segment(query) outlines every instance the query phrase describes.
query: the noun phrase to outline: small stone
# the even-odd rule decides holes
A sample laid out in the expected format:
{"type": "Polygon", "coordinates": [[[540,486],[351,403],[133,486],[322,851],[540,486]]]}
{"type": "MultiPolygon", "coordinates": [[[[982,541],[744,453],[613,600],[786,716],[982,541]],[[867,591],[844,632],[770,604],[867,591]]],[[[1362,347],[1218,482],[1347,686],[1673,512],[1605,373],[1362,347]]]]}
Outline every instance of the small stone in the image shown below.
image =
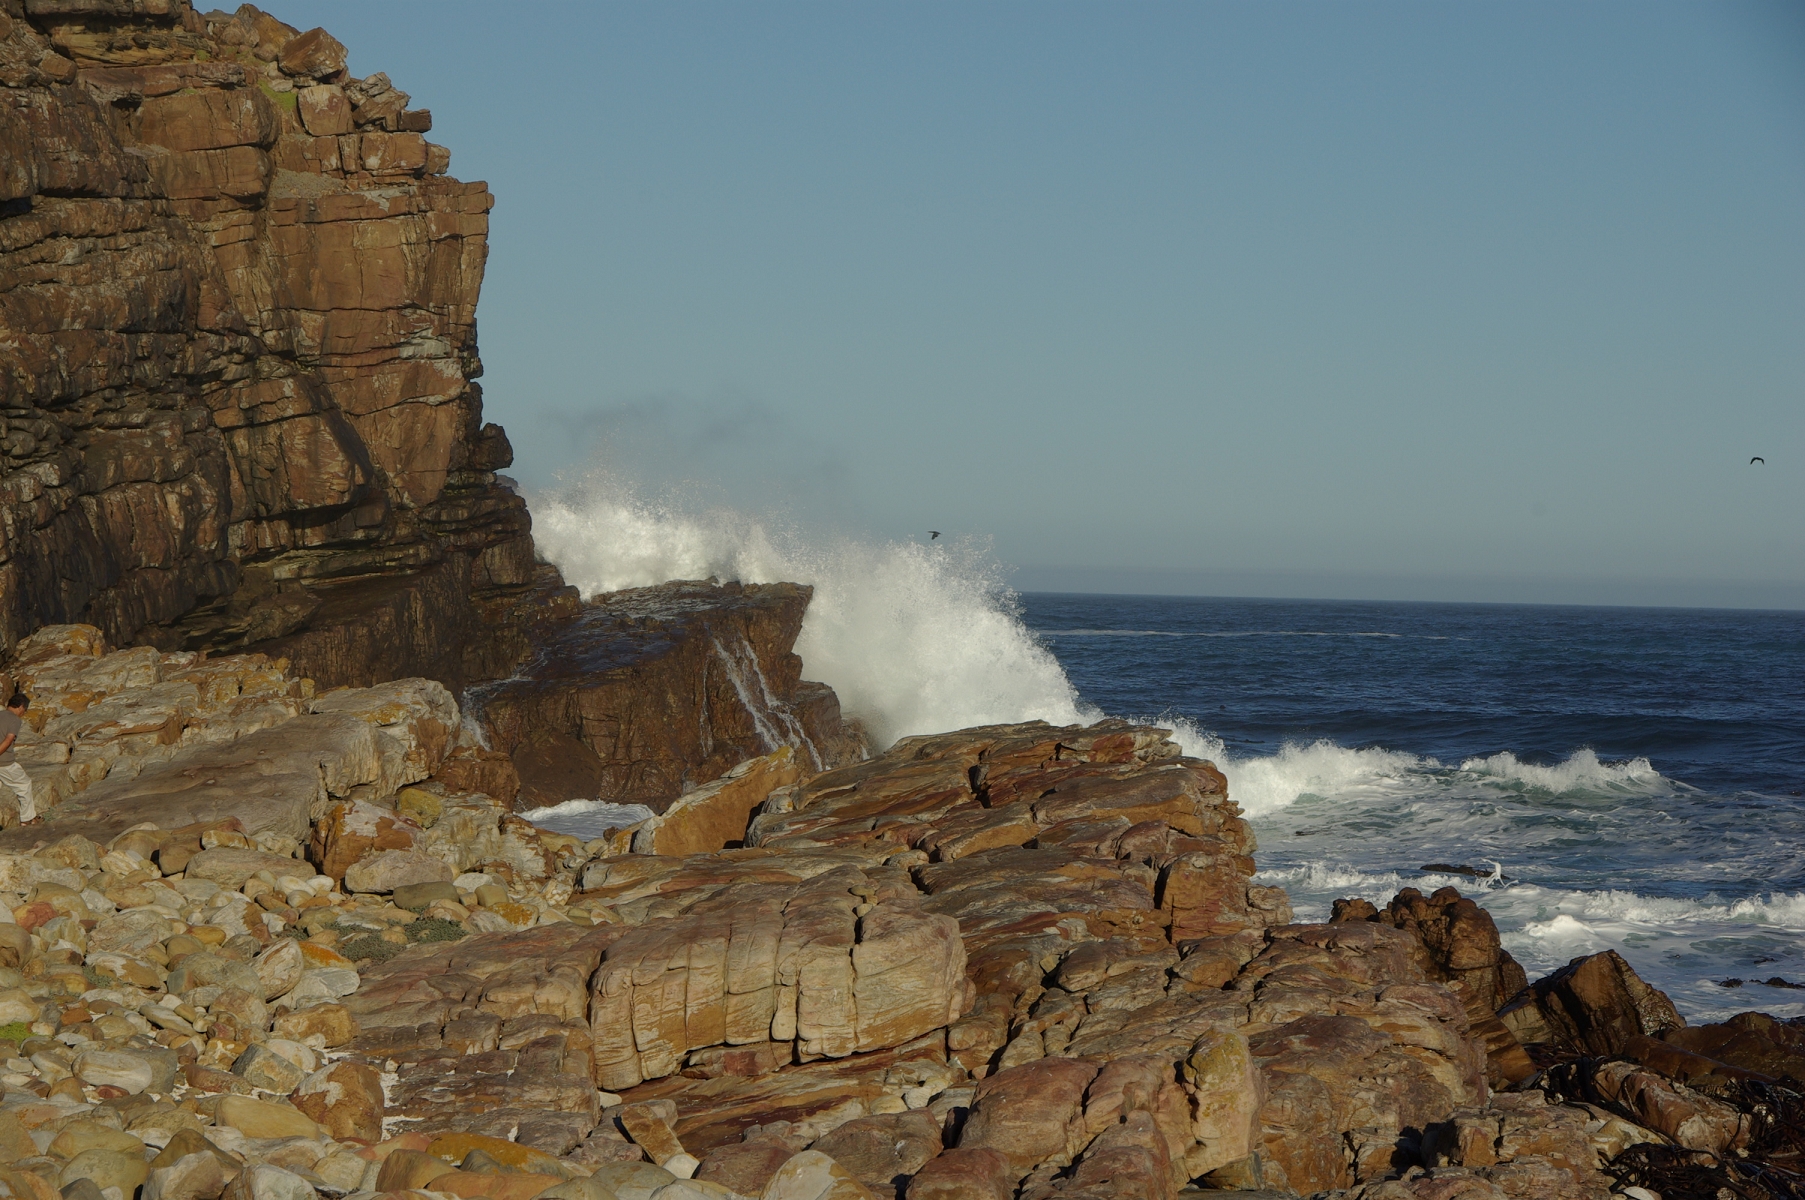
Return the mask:
{"type": "Polygon", "coordinates": [[[299,1175],[267,1163],[249,1163],[226,1192],[227,1200],[317,1200],[317,1195],[313,1187],[299,1175]]]}
{"type": "Polygon", "coordinates": [[[451,1165],[440,1158],[424,1152],[410,1149],[397,1149],[384,1158],[376,1183],[376,1191],[389,1192],[422,1189],[434,1180],[453,1171],[451,1165]]]}
{"type": "Polygon", "coordinates": [[[149,1167],[141,1155],[134,1156],[104,1149],[91,1149],[82,1152],[71,1159],[58,1176],[59,1185],[66,1185],[80,1179],[90,1180],[104,1192],[108,1189],[117,1188],[123,1196],[131,1196],[147,1179],[149,1167]]]}
{"type": "Polygon", "coordinates": [[[232,1065],[232,1071],[257,1089],[281,1095],[288,1095],[298,1087],[304,1077],[304,1071],[286,1058],[260,1045],[252,1045],[245,1050],[232,1065]]]}
{"type": "Polygon", "coordinates": [[[90,953],[110,951],[141,957],[149,950],[174,934],[176,928],[164,917],[147,909],[135,909],[109,916],[99,921],[87,937],[87,948],[90,953]]]}
{"type": "Polygon", "coordinates": [[[64,1126],[49,1143],[48,1152],[58,1158],[69,1160],[88,1150],[104,1149],[127,1155],[142,1155],[144,1146],[141,1140],[112,1126],[91,1120],[78,1119],[64,1126]]]}
{"type": "Polygon", "coordinates": [[[364,1179],[374,1165],[350,1151],[335,1151],[318,1161],[313,1168],[313,1173],[335,1190],[342,1193],[354,1192],[362,1189],[364,1179]]]}
{"type": "Polygon", "coordinates": [[[220,953],[207,951],[186,956],[168,976],[167,987],[171,993],[181,995],[200,987],[238,988],[261,997],[263,984],[255,969],[248,963],[233,960],[220,953]]]}
{"type": "Polygon", "coordinates": [[[29,993],[18,987],[0,991],[0,1024],[22,1023],[29,1024],[38,1020],[43,1008],[42,1003],[32,998],[29,993]]]}
{"type": "Polygon", "coordinates": [[[350,995],[357,991],[360,981],[355,969],[347,966],[318,968],[305,971],[291,996],[303,993],[310,997],[318,995],[323,999],[331,1000],[350,995]]]}
{"type": "Polygon", "coordinates": [[[684,1148],[674,1131],[661,1115],[646,1104],[629,1104],[622,1108],[617,1118],[621,1127],[632,1140],[644,1149],[653,1162],[682,1178],[687,1178],[694,1173],[694,1165],[686,1172],[675,1171],[669,1164],[678,1156],[685,1154],[684,1148]]]}
{"type": "Polygon", "coordinates": [[[450,882],[454,875],[453,869],[441,859],[416,851],[390,850],[376,853],[353,864],[346,870],[344,880],[347,891],[367,893],[389,893],[399,886],[435,882],[450,882]]]}
{"type": "Polygon", "coordinates": [[[443,813],[443,800],[438,796],[423,789],[410,787],[402,789],[396,796],[396,810],[425,829],[431,828],[443,813]]]}
{"type": "Polygon", "coordinates": [[[600,1165],[589,1178],[573,1180],[549,1189],[541,1195],[561,1200],[645,1200],[651,1200],[652,1193],[677,1180],[671,1172],[645,1163],[617,1162],[600,1165]]]}
{"type": "Polygon", "coordinates": [[[306,965],[299,943],[294,938],[278,938],[252,962],[252,966],[263,985],[262,996],[266,1001],[275,999],[291,991],[299,981],[306,965]]]}
{"type": "Polygon", "coordinates": [[[271,1031],[276,1036],[304,1042],[311,1037],[319,1036],[327,1048],[342,1046],[357,1036],[359,1029],[356,1020],[344,1005],[330,1002],[316,1004],[276,1016],[271,1031]]]}
{"type": "MultiPolygon", "coordinates": [[[[236,889],[260,871],[270,871],[272,876],[291,873],[298,864],[296,860],[253,849],[223,845],[205,850],[191,857],[184,870],[185,878],[205,880],[236,889]]],[[[210,832],[207,837],[215,836],[210,832]]]]}
{"type": "Polygon", "coordinates": [[[307,1076],[300,1084],[293,1099],[297,1109],[313,1119],[337,1140],[354,1139],[366,1142],[381,1141],[385,1099],[380,1075],[368,1066],[350,1060],[330,1064],[307,1076]]]}
{"type": "Polygon", "coordinates": [[[223,1191],[228,1181],[226,1171],[217,1155],[208,1149],[186,1154],[163,1166],[152,1166],[142,1192],[142,1200],[211,1200],[223,1191]]]}
{"type": "Polygon", "coordinates": [[[458,902],[457,888],[447,880],[416,884],[405,884],[395,888],[391,897],[397,907],[414,911],[420,911],[437,901],[458,902]]]}
{"type": "Polygon", "coordinates": [[[216,1110],[216,1124],[230,1126],[249,1138],[270,1138],[295,1137],[318,1138],[321,1132],[316,1122],[292,1106],[236,1095],[229,1094],[222,1097],[216,1110]]]}
{"type": "Polygon", "coordinates": [[[74,1072],[82,1081],[93,1086],[116,1087],[128,1094],[136,1094],[146,1091],[151,1085],[157,1073],[153,1065],[142,1056],[131,1052],[92,1050],[77,1056],[74,1065],[74,1072]]]}

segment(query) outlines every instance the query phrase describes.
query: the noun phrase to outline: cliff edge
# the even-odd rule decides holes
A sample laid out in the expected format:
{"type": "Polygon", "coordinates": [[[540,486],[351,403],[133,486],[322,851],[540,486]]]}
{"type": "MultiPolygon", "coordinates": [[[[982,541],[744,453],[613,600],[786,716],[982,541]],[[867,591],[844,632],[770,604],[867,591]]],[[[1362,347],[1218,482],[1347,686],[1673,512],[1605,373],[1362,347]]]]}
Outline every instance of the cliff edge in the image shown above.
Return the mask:
{"type": "Polygon", "coordinates": [[[449,151],[426,140],[432,117],[381,74],[351,79],[343,46],[320,28],[302,32],[251,6],[202,15],[185,0],[0,0],[0,651],[44,624],[94,623],[114,645],[149,644],[164,650],[265,650],[326,687],[423,674],[452,684],[505,674],[527,654],[529,623],[576,611],[576,598],[551,567],[535,562],[526,504],[495,474],[512,460],[503,429],[483,422],[475,314],[487,250],[489,190],[448,176],[449,151]]]}

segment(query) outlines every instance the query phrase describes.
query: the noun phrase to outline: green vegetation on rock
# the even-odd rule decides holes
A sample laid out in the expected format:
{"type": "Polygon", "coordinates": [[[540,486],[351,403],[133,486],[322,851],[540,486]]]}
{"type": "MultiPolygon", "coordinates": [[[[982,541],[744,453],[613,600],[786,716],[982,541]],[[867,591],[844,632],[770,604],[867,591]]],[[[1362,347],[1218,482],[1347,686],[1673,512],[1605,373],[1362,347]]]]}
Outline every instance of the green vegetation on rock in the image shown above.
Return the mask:
{"type": "Polygon", "coordinates": [[[440,917],[422,917],[403,927],[402,931],[412,943],[444,942],[455,941],[467,936],[467,931],[457,923],[440,917]]]}

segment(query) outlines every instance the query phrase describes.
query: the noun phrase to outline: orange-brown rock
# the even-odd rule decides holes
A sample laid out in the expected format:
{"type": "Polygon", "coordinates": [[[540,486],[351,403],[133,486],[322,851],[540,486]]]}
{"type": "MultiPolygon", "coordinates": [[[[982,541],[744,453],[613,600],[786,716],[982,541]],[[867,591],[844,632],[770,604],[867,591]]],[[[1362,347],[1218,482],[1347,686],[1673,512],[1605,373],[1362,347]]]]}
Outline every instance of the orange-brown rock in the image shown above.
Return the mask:
{"type": "Polygon", "coordinates": [[[414,848],[417,835],[423,832],[419,825],[395,811],[365,801],[351,800],[335,804],[315,823],[312,841],[313,859],[322,873],[342,880],[347,869],[368,856],[383,851],[406,851],[414,848]]]}
{"type": "Polygon", "coordinates": [[[474,316],[486,252],[488,189],[446,177],[447,157],[420,137],[430,120],[383,76],[346,79],[343,46],[323,30],[297,31],[251,6],[203,16],[186,0],[147,4],[35,3],[10,9],[0,37],[0,271],[0,387],[10,406],[0,426],[0,502],[13,535],[0,550],[0,650],[44,624],[91,621],[116,643],[148,642],[167,649],[266,646],[323,686],[425,674],[452,683],[505,673],[529,648],[523,628],[575,605],[552,570],[535,564],[525,504],[494,476],[511,454],[499,428],[482,424],[474,316]],[[271,63],[301,92],[274,90],[271,63]]]}
{"type": "Polygon", "coordinates": [[[767,755],[740,764],[720,778],[680,797],[664,812],[635,830],[631,843],[634,853],[676,856],[706,853],[742,845],[752,813],[778,788],[795,784],[802,774],[793,748],[786,745],[767,755]]]}
{"type": "Polygon", "coordinates": [[[341,1061],[323,1068],[304,1079],[291,1098],[296,1108],[310,1117],[335,1139],[373,1143],[382,1140],[385,1099],[380,1075],[370,1067],[352,1061],[341,1061]]]}
{"type": "Polygon", "coordinates": [[[1337,900],[1332,922],[1368,921],[1385,923],[1413,934],[1418,941],[1420,964],[1427,978],[1449,983],[1463,998],[1473,1033],[1486,1047],[1489,1081],[1498,1087],[1530,1077],[1535,1066],[1512,1030],[1495,1017],[1497,1010],[1527,987],[1527,977],[1518,963],[1503,949],[1494,920],[1488,912],[1452,887],[1443,887],[1427,898],[1414,888],[1402,889],[1382,911],[1365,900],[1337,900]]]}
{"type": "Polygon", "coordinates": [[[1499,1011],[1498,1017],[1525,1046],[1552,1055],[1607,1055],[1620,1053],[1629,1039],[1637,1035],[1655,1036],[1686,1024],[1665,994],[1643,982],[1617,951],[1607,951],[1577,959],[1522,991],[1499,1011]]]}

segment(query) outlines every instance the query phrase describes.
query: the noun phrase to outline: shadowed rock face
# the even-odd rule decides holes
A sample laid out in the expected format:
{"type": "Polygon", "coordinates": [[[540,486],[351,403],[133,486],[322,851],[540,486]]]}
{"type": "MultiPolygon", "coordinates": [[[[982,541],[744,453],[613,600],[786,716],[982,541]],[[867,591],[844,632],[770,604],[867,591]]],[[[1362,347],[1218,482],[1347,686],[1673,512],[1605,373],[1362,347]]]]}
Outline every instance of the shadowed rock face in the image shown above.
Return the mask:
{"type": "Polygon", "coordinates": [[[480,705],[494,749],[510,754],[522,787],[515,807],[525,810],[585,797],[643,804],[660,812],[685,791],[720,777],[741,762],[790,746],[803,770],[812,772],[860,758],[863,746],[856,732],[844,729],[832,689],[801,679],[802,662],[792,651],[813,589],[795,584],[744,585],[685,581],[606,594],[583,606],[578,618],[546,633],[539,652],[513,678],[472,691],[472,705],[480,705]]]}
{"type": "Polygon", "coordinates": [[[344,48],[320,30],[303,34],[252,7],[203,17],[185,0],[7,0],[0,4],[0,447],[0,497],[7,533],[0,550],[0,648],[42,625],[78,621],[99,625],[112,643],[175,649],[268,649],[326,687],[423,674],[449,683],[504,674],[528,650],[524,626],[575,607],[553,569],[535,563],[525,503],[495,477],[512,456],[501,428],[483,424],[474,316],[487,250],[488,188],[448,177],[449,152],[424,140],[431,116],[380,75],[357,81],[344,72],[344,48]]]}

